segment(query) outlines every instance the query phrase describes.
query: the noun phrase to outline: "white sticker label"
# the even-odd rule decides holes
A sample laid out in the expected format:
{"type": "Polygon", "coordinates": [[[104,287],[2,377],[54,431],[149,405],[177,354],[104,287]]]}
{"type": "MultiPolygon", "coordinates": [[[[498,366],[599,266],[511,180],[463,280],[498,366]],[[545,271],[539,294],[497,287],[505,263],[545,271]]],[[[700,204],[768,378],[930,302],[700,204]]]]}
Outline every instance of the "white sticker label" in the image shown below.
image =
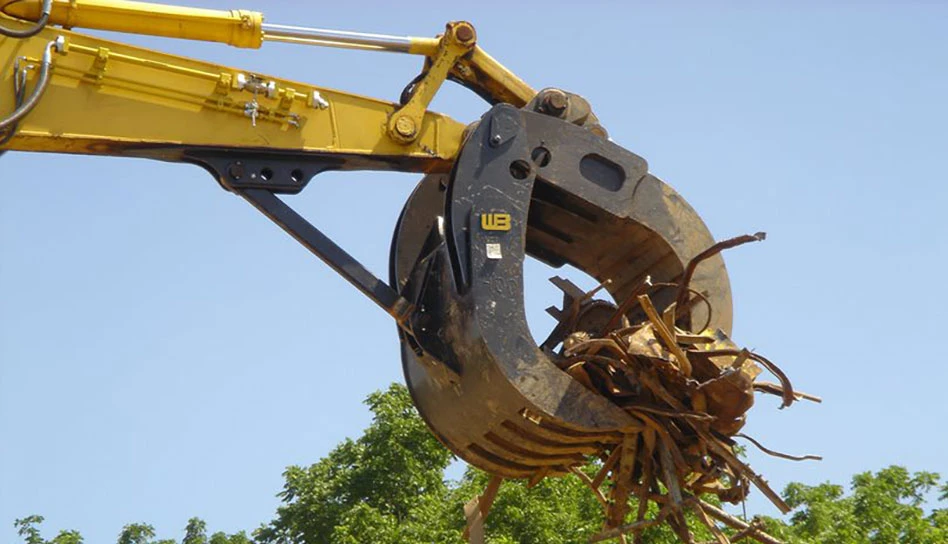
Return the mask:
{"type": "Polygon", "coordinates": [[[486,243],[486,254],[488,259],[502,259],[502,253],[501,244],[497,243],[486,243]]]}

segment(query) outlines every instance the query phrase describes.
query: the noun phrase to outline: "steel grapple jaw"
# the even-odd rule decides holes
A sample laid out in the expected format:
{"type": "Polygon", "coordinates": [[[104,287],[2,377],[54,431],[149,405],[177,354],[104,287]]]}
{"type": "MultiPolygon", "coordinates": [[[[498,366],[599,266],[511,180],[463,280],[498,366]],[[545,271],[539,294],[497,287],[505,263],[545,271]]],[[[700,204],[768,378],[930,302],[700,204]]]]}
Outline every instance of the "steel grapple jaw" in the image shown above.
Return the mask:
{"type": "MultiPolygon", "coordinates": [[[[391,283],[416,309],[411,320],[412,335],[402,333],[402,357],[406,380],[419,411],[439,439],[468,463],[504,477],[527,478],[559,473],[621,442],[623,434],[641,424],[624,410],[581,384],[553,363],[550,350],[539,347],[528,328],[524,304],[523,263],[527,255],[556,267],[569,264],[599,281],[616,301],[627,299],[648,276],[655,284],[679,280],[688,262],[715,242],[699,216],[672,188],[648,173],[645,160],[587,129],[552,116],[501,104],[492,108],[472,130],[450,175],[431,175],[422,180],[404,208],[394,235],[391,259],[391,283]]],[[[731,322],[730,288],[723,261],[717,256],[700,264],[690,286],[707,297],[715,312],[709,316],[706,307],[695,307],[686,319],[729,333],[731,322]]],[[[650,295],[659,311],[675,301],[676,288],[655,289],[650,295]]]]}

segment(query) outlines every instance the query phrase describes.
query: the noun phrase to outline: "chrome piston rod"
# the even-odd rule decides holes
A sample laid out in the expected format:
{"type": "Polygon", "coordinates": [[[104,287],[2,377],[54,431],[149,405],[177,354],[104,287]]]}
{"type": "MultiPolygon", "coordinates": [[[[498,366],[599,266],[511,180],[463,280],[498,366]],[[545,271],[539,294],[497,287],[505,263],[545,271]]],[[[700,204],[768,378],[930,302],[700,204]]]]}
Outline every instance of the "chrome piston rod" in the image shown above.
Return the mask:
{"type": "Polygon", "coordinates": [[[355,32],[263,23],[262,28],[265,41],[316,45],[342,48],[374,50],[406,53],[410,53],[413,39],[409,37],[355,32]]]}

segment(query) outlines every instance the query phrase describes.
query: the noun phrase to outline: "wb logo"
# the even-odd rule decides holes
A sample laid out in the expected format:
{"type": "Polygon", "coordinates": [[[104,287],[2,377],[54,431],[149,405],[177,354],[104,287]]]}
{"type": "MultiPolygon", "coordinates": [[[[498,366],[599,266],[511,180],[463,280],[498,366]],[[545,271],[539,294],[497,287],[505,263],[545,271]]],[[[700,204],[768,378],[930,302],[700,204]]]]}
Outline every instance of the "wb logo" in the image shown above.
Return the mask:
{"type": "Polygon", "coordinates": [[[481,216],[481,228],[486,231],[507,231],[511,230],[511,215],[507,213],[483,213],[481,216]]]}

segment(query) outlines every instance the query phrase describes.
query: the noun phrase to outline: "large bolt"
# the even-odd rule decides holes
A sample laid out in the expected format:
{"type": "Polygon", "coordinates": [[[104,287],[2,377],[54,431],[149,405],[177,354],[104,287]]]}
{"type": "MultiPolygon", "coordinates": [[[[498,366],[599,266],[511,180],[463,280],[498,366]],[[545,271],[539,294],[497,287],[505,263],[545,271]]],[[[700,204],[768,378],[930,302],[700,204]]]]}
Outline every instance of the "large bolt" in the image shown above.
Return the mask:
{"type": "Polygon", "coordinates": [[[565,112],[569,105],[569,99],[565,92],[556,89],[546,90],[540,102],[540,108],[542,112],[557,116],[561,116],[565,112]]]}
{"type": "Polygon", "coordinates": [[[405,116],[401,116],[396,119],[395,125],[395,129],[398,134],[406,138],[410,138],[414,136],[416,132],[415,122],[409,117],[405,116]]]}
{"type": "Polygon", "coordinates": [[[232,179],[236,180],[240,180],[243,176],[245,172],[245,168],[242,162],[238,161],[231,164],[228,169],[228,173],[232,179]]]}
{"type": "Polygon", "coordinates": [[[454,31],[455,38],[462,44],[467,44],[475,39],[475,33],[473,27],[467,23],[459,23],[456,27],[454,31]]]}

